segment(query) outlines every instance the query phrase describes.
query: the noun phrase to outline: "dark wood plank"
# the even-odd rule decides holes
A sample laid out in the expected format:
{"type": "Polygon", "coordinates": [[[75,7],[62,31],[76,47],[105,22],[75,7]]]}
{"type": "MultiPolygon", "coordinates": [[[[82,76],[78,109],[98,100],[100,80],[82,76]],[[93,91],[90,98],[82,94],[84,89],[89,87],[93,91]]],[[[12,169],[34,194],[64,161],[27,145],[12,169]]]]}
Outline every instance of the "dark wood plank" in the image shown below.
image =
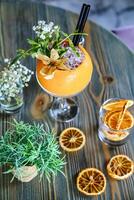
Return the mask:
{"type": "MultiPolygon", "coordinates": [[[[87,199],[104,200],[129,200],[133,199],[134,195],[133,185],[134,181],[134,177],[132,176],[128,179],[124,181],[114,181],[107,176],[106,167],[106,163],[109,159],[112,156],[119,153],[125,154],[134,159],[134,153],[133,149],[134,143],[134,139],[131,135],[129,142],[121,147],[111,148],[101,143],[98,138],[98,114],[99,108],[103,101],[109,98],[114,97],[134,98],[134,81],[133,77],[134,71],[133,65],[134,61],[134,55],[119,41],[110,33],[92,22],[88,22],[84,30],[90,34],[86,39],[86,49],[91,54],[94,65],[94,70],[92,80],[88,87],[77,97],[80,107],[80,114],[73,122],[67,123],[57,123],[49,118],[47,108],[45,113],[40,112],[45,106],[49,107],[51,100],[41,89],[37,83],[35,76],[31,81],[29,87],[25,91],[25,103],[19,113],[9,116],[1,112],[0,117],[0,132],[2,135],[9,126],[7,122],[11,121],[15,118],[21,120],[32,123],[33,121],[41,123],[48,122],[50,126],[54,127],[57,131],[57,136],[65,127],[74,126],[81,128],[84,132],[86,136],[86,146],[80,151],[73,154],[66,154],[66,160],[67,164],[64,170],[66,177],[59,174],[55,179],[53,177],[50,185],[45,178],[45,176],[41,182],[38,182],[38,177],[29,183],[21,183],[16,180],[12,183],[10,183],[11,176],[0,173],[0,200],[83,200],[87,199]],[[87,167],[96,167],[102,170],[105,174],[107,178],[107,187],[104,194],[95,198],[91,197],[86,197],[79,193],[76,188],[76,177],[79,171],[87,167]],[[42,108],[38,103],[41,94],[45,95],[42,100],[44,104],[42,108]]],[[[49,21],[53,21],[58,24],[60,24],[64,31],[71,32],[74,30],[78,17],[77,15],[57,8],[49,7],[42,3],[29,3],[26,1],[5,1],[7,0],[1,2],[0,7],[0,58],[9,57],[13,57],[17,48],[26,48],[26,38],[33,36],[32,27],[40,18],[49,21]]],[[[36,63],[32,59],[28,59],[26,63],[28,67],[35,70],[36,63]]]]}

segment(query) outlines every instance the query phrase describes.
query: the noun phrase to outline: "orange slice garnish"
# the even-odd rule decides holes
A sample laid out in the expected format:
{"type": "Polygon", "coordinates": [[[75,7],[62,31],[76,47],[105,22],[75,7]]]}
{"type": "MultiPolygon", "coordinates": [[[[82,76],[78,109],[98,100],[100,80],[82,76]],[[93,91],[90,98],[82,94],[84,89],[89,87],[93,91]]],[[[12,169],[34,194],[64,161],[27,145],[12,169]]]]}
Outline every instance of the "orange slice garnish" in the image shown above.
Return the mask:
{"type": "Polygon", "coordinates": [[[119,100],[104,104],[102,107],[103,107],[103,109],[111,111],[112,110],[119,110],[123,109],[123,107],[127,102],[127,108],[131,107],[134,103],[134,101],[133,100],[129,100],[121,99],[123,100],[119,100]]]}
{"type": "MultiPolygon", "coordinates": [[[[108,124],[108,127],[114,130],[117,130],[117,126],[120,115],[121,110],[120,112],[119,110],[117,111],[110,111],[105,114],[104,118],[104,122],[107,126],[108,124]]],[[[122,120],[120,124],[120,129],[118,130],[126,130],[132,127],[133,127],[134,121],[132,114],[128,111],[126,111],[122,120]]]]}
{"type": "Polygon", "coordinates": [[[59,138],[59,142],[61,146],[65,151],[70,152],[74,152],[80,150],[85,144],[85,136],[83,132],[79,129],[77,128],[71,127],[66,129],[61,133],[61,134],[59,138]]]}
{"type": "Polygon", "coordinates": [[[109,175],[113,178],[118,180],[122,180],[127,178],[131,175],[133,174],[134,167],[133,162],[128,156],[124,155],[117,155],[113,157],[112,157],[107,166],[107,170],[109,175]]]}
{"type": "Polygon", "coordinates": [[[77,178],[77,189],[84,194],[89,196],[94,195],[98,195],[104,192],[106,187],[106,179],[103,173],[99,170],[95,168],[87,168],[83,170],[79,173],[79,174],[77,178]]]}

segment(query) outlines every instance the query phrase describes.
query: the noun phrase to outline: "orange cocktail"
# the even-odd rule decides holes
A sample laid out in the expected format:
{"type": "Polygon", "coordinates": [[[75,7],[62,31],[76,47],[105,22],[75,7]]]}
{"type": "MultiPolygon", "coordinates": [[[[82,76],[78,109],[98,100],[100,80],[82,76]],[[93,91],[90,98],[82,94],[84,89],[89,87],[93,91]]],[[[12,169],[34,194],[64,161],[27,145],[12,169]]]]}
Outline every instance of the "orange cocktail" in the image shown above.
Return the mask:
{"type": "Polygon", "coordinates": [[[77,103],[72,99],[67,97],[73,96],[79,93],[87,86],[91,79],[93,69],[92,62],[90,56],[81,44],[82,44],[84,40],[80,41],[76,38],[72,38],[76,40],[74,42],[71,38],[73,35],[78,36],[85,35],[85,33],[74,32],[70,34],[64,33],[59,26],[55,25],[51,22],[47,24],[45,21],[39,21],[37,26],[33,26],[33,30],[35,31],[36,37],[34,40],[29,40],[29,42],[32,47],[29,51],[32,51],[32,56],[36,58],[37,62],[36,73],[36,77],[39,84],[45,92],[57,98],[53,103],[50,109],[51,116],[58,121],[66,122],[69,121],[75,117],[79,110],[77,103]]]}
{"type": "Polygon", "coordinates": [[[85,49],[80,45],[79,46],[80,49],[84,55],[84,58],[81,64],[76,68],[69,70],[56,70],[53,77],[49,79],[47,79],[41,72],[40,74],[42,67],[43,69],[43,64],[41,60],[37,60],[37,69],[36,73],[37,79],[40,85],[45,91],[54,96],[63,97],[73,96],[77,94],[83,90],[88,84],[91,79],[93,68],[90,56],[89,55],[85,49]]]}

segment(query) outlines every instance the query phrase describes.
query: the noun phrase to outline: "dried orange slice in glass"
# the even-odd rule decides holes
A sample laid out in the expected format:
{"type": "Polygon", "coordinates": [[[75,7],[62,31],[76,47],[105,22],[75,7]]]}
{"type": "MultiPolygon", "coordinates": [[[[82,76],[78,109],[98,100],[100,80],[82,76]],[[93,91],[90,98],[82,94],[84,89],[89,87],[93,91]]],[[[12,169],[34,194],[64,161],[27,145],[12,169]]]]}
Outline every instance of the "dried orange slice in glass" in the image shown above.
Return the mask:
{"type": "Polygon", "coordinates": [[[121,99],[123,100],[119,100],[104,104],[103,107],[103,109],[111,111],[109,110],[119,110],[123,109],[123,107],[127,102],[127,108],[131,107],[134,103],[134,101],[133,100],[129,100],[121,99]]]}
{"type": "Polygon", "coordinates": [[[113,178],[118,180],[122,180],[127,178],[133,173],[134,167],[133,162],[128,156],[124,155],[117,155],[113,157],[112,157],[107,166],[107,170],[109,175],[113,178]]]}
{"type": "Polygon", "coordinates": [[[65,129],[61,134],[59,138],[59,142],[61,146],[65,151],[72,152],[80,150],[84,145],[85,143],[85,136],[83,132],[79,129],[74,127],[70,127],[70,128],[65,129]]]}
{"type": "Polygon", "coordinates": [[[77,189],[84,194],[90,196],[94,195],[98,195],[104,192],[106,187],[106,179],[103,173],[99,170],[95,168],[87,168],[83,170],[79,173],[79,174],[77,178],[77,189]]]}
{"type": "MultiPolygon", "coordinates": [[[[114,130],[117,130],[117,126],[121,111],[117,110],[119,111],[110,111],[106,113],[104,119],[104,123],[108,125],[108,127],[114,130]]],[[[122,120],[121,124],[120,125],[120,129],[118,130],[126,130],[132,127],[133,127],[134,121],[132,114],[128,111],[126,111],[122,120]]]]}

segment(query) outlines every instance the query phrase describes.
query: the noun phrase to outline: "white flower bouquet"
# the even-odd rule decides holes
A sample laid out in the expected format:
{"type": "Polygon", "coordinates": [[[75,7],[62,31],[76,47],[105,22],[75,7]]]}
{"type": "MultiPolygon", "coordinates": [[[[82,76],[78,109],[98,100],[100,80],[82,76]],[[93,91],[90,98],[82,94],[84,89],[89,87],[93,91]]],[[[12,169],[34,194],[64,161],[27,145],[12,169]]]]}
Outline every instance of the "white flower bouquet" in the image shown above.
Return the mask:
{"type": "Polygon", "coordinates": [[[20,61],[18,61],[15,63],[11,65],[10,66],[11,61],[9,59],[5,59],[6,68],[5,66],[2,72],[1,70],[0,77],[0,100],[1,106],[2,108],[9,107],[13,109],[16,104],[19,105],[23,103],[23,88],[24,86],[28,86],[28,82],[29,82],[33,73],[31,70],[30,70],[25,66],[20,63],[20,61]]]}

